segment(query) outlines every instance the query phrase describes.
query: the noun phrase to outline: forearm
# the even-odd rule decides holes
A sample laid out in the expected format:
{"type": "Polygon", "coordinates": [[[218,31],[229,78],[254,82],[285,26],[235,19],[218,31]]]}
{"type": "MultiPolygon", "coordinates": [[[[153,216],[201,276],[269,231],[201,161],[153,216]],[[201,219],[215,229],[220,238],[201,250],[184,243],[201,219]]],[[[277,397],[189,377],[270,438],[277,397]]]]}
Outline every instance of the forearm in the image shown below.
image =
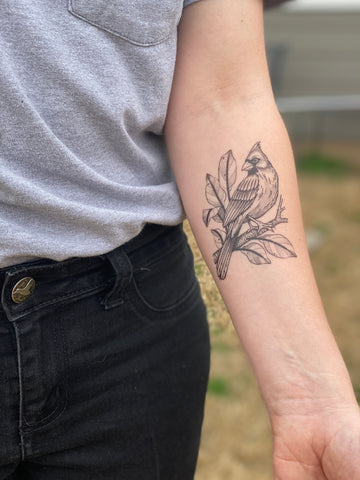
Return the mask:
{"type": "MultiPolygon", "coordinates": [[[[314,400],[328,402],[331,396],[334,402],[354,402],[353,391],[342,359],[328,325],[319,296],[308,256],[302,222],[293,157],[287,134],[270,93],[262,95],[251,95],[233,102],[214,97],[207,105],[202,98],[198,103],[194,97],[188,104],[178,102],[175,96],[170,104],[166,130],[166,136],[171,160],[187,215],[204,257],[215,279],[229,311],[235,327],[251,361],[270,414],[284,413],[289,401],[293,410],[295,401],[300,401],[302,409],[311,408],[314,400]],[[205,194],[207,173],[218,178],[219,158],[231,148],[237,164],[237,178],[231,193],[245,174],[240,169],[251,147],[258,141],[276,170],[279,180],[279,195],[276,203],[260,220],[268,223],[275,219],[281,196],[285,209],[281,215],[289,220],[274,226],[274,234],[280,234],[290,241],[296,256],[279,258],[266,254],[271,263],[253,264],[242,251],[236,250],[232,251],[228,270],[224,279],[219,279],[213,255],[217,249],[211,229],[230,230],[219,222],[215,223],[211,218],[207,227],[202,218],[203,210],[211,208],[205,194]]],[[[244,222],[241,233],[250,229],[251,225],[244,222]]]]}

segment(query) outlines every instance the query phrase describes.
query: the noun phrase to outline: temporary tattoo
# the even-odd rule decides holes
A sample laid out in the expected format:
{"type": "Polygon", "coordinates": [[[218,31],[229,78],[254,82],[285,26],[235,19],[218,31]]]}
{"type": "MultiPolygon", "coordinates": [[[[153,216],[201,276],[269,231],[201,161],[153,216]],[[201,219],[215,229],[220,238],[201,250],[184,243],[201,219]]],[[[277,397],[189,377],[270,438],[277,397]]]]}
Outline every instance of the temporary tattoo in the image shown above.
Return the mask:
{"type": "Polygon", "coordinates": [[[273,219],[264,223],[258,219],[262,217],[276,205],[279,194],[279,183],[278,176],[276,171],[261,147],[258,141],[249,152],[241,170],[247,172],[246,176],[234,190],[237,174],[237,166],[236,161],[231,150],[230,150],[220,158],[217,178],[207,173],[205,195],[211,208],[203,210],[203,220],[207,228],[211,222],[221,224],[221,227],[211,229],[217,249],[213,255],[218,277],[224,280],[226,276],[233,251],[239,251],[245,255],[251,263],[258,265],[271,263],[270,255],[282,259],[297,256],[290,241],[284,236],[275,232],[276,225],[289,222],[281,215],[284,210],[282,196],[280,195],[276,213],[273,219]]]}

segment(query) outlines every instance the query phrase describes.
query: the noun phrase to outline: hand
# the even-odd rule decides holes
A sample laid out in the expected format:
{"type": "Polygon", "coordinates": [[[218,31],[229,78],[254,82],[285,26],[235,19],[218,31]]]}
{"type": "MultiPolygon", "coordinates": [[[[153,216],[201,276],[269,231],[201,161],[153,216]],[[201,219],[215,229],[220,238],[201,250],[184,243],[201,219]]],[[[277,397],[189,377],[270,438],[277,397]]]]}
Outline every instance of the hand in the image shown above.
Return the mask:
{"type": "Polygon", "coordinates": [[[315,414],[308,412],[302,415],[295,414],[279,416],[272,421],[274,436],[274,480],[360,480],[360,414],[357,405],[351,405],[345,408],[325,408],[315,414]]]}

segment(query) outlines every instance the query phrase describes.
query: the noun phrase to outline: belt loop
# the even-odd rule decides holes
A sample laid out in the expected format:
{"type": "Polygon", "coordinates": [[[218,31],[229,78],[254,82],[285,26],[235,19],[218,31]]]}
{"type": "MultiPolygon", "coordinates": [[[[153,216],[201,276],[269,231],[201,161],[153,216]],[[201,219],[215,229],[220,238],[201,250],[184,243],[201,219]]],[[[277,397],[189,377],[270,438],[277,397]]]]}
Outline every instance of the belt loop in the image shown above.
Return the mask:
{"type": "Polygon", "coordinates": [[[124,303],[124,292],[132,280],[133,270],[132,265],[126,253],[122,247],[120,247],[104,255],[108,260],[112,266],[116,274],[116,278],[112,290],[103,298],[102,304],[106,310],[116,307],[124,303]]]}

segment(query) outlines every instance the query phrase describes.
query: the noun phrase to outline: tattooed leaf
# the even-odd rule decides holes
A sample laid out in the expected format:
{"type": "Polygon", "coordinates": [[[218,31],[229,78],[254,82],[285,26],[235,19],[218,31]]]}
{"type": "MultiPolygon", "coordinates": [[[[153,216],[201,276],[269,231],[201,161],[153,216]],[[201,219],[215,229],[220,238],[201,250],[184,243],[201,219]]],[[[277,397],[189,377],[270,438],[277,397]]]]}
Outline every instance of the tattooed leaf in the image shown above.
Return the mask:
{"type": "Polygon", "coordinates": [[[227,195],[227,199],[230,200],[231,196],[231,188],[234,184],[236,180],[237,172],[237,167],[235,159],[233,155],[232,150],[230,150],[221,157],[219,165],[218,174],[220,185],[223,188],[227,195]]]}
{"type": "Polygon", "coordinates": [[[280,234],[266,234],[258,238],[260,239],[267,252],[272,255],[278,258],[282,258],[297,257],[296,253],[294,252],[294,248],[290,241],[284,236],[280,234]]]}
{"type": "Polygon", "coordinates": [[[224,240],[224,234],[222,231],[214,229],[212,229],[211,232],[213,235],[215,242],[216,247],[219,249],[223,246],[224,240]]]}
{"type": "Polygon", "coordinates": [[[220,216],[219,214],[218,214],[214,216],[213,219],[215,222],[223,224],[223,220],[220,216]]]}
{"type": "Polygon", "coordinates": [[[211,175],[207,173],[206,180],[206,189],[205,191],[207,200],[211,205],[215,207],[219,207],[223,206],[226,199],[226,195],[225,192],[220,185],[218,179],[211,175]]]}
{"type": "Polygon", "coordinates": [[[264,247],[260,242],[256,241],[251,241],[239,250],[245,254],[250,262],[257,265],[262,264],[267,264],[271,263],[271,262],[264,247]]]}
{"type": "Polygon", "coordinates": [[[218,250],[214,252],[213,256],[213,260],[216,265],[218,262],[219,257],[221,252],[221,249],[218,249],[218,250]]]}
{"type": "Polygon", "coordinates": [[[217,216],[218,212],[219,212],[219,208],[213,208],[209,209],[204,209],[202,213],[202,217],[205,225],[208,227],[210,220],[216,216],[217,216]]]}
{"type": "Polygon", "coordinates": [[[218,211],[216,215],[214,215],[213,219],[215,222],[223,224],[225,215],[225,209],[222,207],[221,207],[217,209],[218,211]]]}

